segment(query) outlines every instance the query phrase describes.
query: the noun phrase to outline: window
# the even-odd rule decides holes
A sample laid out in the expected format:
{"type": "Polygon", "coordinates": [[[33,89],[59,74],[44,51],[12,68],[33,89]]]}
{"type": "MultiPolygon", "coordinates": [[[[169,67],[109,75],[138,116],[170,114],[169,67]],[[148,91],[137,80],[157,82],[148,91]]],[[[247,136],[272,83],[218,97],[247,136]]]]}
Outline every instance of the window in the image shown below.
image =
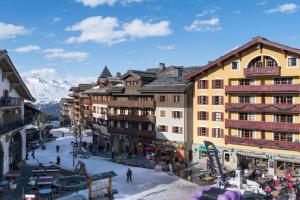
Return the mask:
{"type": "Polygon", "coordinates": [[[253,131],[251,130],[246,130],[242,129],[244,130],[239,130],[238,134],[239,132],[239,137],[246,138],[253,138],[253,131]]]}
{"type": "Polygon", "coordinates": [[[241,120],[254,121],[255,119],[255,114],[241,113],[239,113],[239,120],[241,120]]]}
{"type": "Polygon", "coordinates": [[[198,120],[208,120],[208,112],[203,111],[199,111],[201,112],[198,112],[198,120]]]}
{"type": "Polygon", "coordinates": [[[93,113],[96,113],[96,108],[97,107],[93,106],[93,113]]]}
{"type": "Polygon", "coordinates": [[[100,108],[98,106],[97,108],[97,114],[101,113],[100,112],[100,108]]]}
{"type": "Polygon", "coordinates": [[[292,142],[293,140],[293,135],[290,133],[279,133],[277,132],[273,134],[274,136],[274,140],[279,141],[285,141],[292,142]]]}
{"type": "Polygon", "coordinates": [[[250,79],[240,79],[239,81],[239,85],[254,85],[254,80],[250,79]]]}
{"type": "Polygon", "coordinates": [[[198,136],[208,136],[208,128],[204,127],[198,127],[198,134],[197,132],[198,136]]]}
{"type": "Polygon", "coordinates": [[[130,86],[131,85],[131,81],[126,81],[126,86],[130,86]]]}
{"type": "Polygon", "coordinates": [[[275,78],[274,80],[274,84],[279,85],[293,84],[293,78],[288,77],[286,78],[275,78]]]}
{"type": "Polygon", "coordinates": [[[293,115],[287,114],[275,114],[274,117],[274,122],[284,122],[293,123],[293,115]]]}
{"type": "Polygon", "coordinates": [[[182,116],[182,112],[178,111],[174,111],[172,112],[173,118],[181,118],[182,116]]]}
{"type": "Polygon", "coordinates": [[[274,104],[292,104],[293,102],[293,97],[291,96],[275,96],[274,99],[274,104]]]}
{"type": "Polygon", "coordinates": [[[222,89],[223,87],[223,80],[213,80],[212,83],[212,88],[215,89],[222,89]]]}
{"type": "Polygon", "coordinates": [[[166,115],[166,114],[165,110],[161,110],[160,113],[160,117],[165,117],[166,115]]]}
{"type": "Polygon", "coordinates": [[[3,90],[3,97],[8,97],[9,95],[9,91],[7,90],[3,90]]]}
{"type": "Polygon", "coordinates": [[[208,80],[199,80],[198,83],[198,89],[208,89],[208,80]]]}
{"type": "Polygon", "coordinates": [[[213,105],[222,105],[223,103],[223,97],[221,96],[213,96],[213,103],[212,101],[213,105]]]}
{"type": "Polygon", "coordinates": [[[277,66],[276,60],[275,62],[273,59],[268,59],[266,63],[267,65],[267,67],[272,67],[277,66]]]}
{"type": "Polygon", "coordinates": [[[288,65],[289,67],[293,67],[297,66],[297,58],[295,57],[291,57],[293,58],[288,58],[288,65]]]}
{"type": "Polygon", "coordinates": [[[223,121],[223,113],[221,112],[213,112],[213,121],[223,121]]]}
{"type": "Polygon", "coordinates": [[[172,128],[172,133],[174,133],[181,134],[182,132],[182,127],[174,126],[172,128]]]}
{"type": "Polygon", "coordinates": [[[125,115],[126,114],[126,110],[124,109],[120,109],[120,113],[121,115],[125,115]]]}
{"type": "Polygon", "coordinates": [[[142,117],[143,116],[149,116],[150,111],[148,110],[141,110],[142,117]]]}
{"type": "Polygon", "coordinates": [[[165,102],[166,101],[165,96],[160,96],[160,102],[165,102]]]}
{"type": "Polygon", "coordinates": [[[180,102],[180,96],[176,96],[178,95],[174,96],[174,102],[176,103],[180,102]]]}
{"type": "Polygon", "coordinates": [[[203,105],[207,105],[208,103],[208,96],[198,96],[198,104],[203,105]]]}
{"type": "Polygon", "coordinates": [[[253,96],[239,96],[239,103],[255,103],[255,97],[253,96]]]}
{"type": "Polygon", "coordinates": [[[163,132],[167,132],[167,126],[163,125],[159,125],[158,127],[158,131],[163,132]]]}
{"type": "Polygon", "coordinates": [[[138,81],[133,81],[133,85],[138,85],[138,81]]]}
{"type": "Polygon", "coordinates": [[[223,136],[223,129],[219,128],[214,128],[212,129],[213,133],[212,136],[218,138],[222,138],[223,136]]]}
{"type": "Polygon", "coordinates": [[[232,66],[232,70],[238,70],[239,68],[239,63],[237,62],[233,62],[231,64],[232,66]]]}

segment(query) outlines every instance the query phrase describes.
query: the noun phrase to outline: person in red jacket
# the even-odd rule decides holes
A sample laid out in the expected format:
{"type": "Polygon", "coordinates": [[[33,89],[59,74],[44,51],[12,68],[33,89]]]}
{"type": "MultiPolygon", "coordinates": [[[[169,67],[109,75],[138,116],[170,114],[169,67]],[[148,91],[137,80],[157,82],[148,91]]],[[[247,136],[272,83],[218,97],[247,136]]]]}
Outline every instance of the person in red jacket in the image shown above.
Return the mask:
{"type": "Polygon", "coordinates": [[[266,192],[267,196],[268,197],[269,197],[271,193],[271,189],[269,185],[267,185],[264,190],[266,192]]]}

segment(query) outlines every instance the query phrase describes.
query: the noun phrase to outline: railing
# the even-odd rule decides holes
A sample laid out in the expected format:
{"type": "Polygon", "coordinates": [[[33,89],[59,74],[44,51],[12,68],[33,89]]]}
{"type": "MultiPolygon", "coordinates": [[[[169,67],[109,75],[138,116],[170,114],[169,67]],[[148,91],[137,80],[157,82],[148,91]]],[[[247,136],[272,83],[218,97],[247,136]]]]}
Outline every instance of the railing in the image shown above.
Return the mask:
{"type": "Polygon", "coordinates": [[[142,130],[135,128],[120,128],[112,127],[108,127],[108,132],[111,134],[115,133],[116,134],[121,134],[135,136],[151,137],[154,138],[155,136],[155,131],[142,130]]]}
{"type": "Polygon", "coordinates": [[[156,118],[154,117],[156,116],[147,116],[131,115],[115,114],[109,114],[107,115],[109,119],[116,120],[121,120],[134,121],[138,121],[151,122],[155,123],[156,118]]]}
{"type": "Polygon", "coordinates": [[[280,75],[281,68],[279,66],[275,66],[273,67],[265,67],[249,68],[245,68],[244,71],[244,76],[248,76],[246,77],[253,76],[275,76],[280,75]]]}
{"type": "Polygon", "coordinates": [[[21,120],[17,120],[12,122],[4,122],[4,121],[3,119],[3,124],[0,124],[0,134],[4,134],[10,131],[14,130],[18,128],[20,128],[24,125],[24,121],[20,119],[21,120]]]}
{"type": "Polygon", "coordinates": [[[227,136],[226,134],[225,139],[225,144],[241,145],[246,146],[250,146],[262,148],[269,148],[285,150],[296,151],[300,151],[300,143],[283,141],[268,140],[260,139],[244,138],[233,136],[227,136]]]}
{"type": "Polygon", "coordinates": [[[251,113],[288,113],[299,114],[300,112],[300,104],[261,104],[241,103],[226,103],[225,105],[225,109],[226,111],[235,112],[239,112],[241,111],[251,113]]]}
{"type": "Polygon", "coordinates": [[[298,123],[278,122],[270,122],[256,121],[236,120],[230,120],[226,119],[225,122],[225,127],[228,128],[244,129],[251,130],[261,130],[279,132],[298,133],[300,132],[300,124],[298,123]]]}
{"type": "Polygon", "coordinates": [[[247,93],[252,94],[250,93],[262,94],[266,93],[270,94],[295,93],[299,93],[300,91],[300,84],[287,84],[285,85],[244,85],[226,86],[225,88],[225,92],[228,93],[234,93],[232,94],[239,93],[247,93]]]}
{"type": "Polygon", "coordinates": [[[155,106],[154,101],[138,101],[122,100],[112,100],[108,102],[107,103],[108,106],[117,107],[133,107],[150,108],[154,108],[155,106]]]}
{"type": "Polygon", "coordinates": [[[0,100],[0,107],[8,107],[17,106],[21,106],[22,104],[22,102],[21,98],[13,97],[1,97],[0,100]]]}

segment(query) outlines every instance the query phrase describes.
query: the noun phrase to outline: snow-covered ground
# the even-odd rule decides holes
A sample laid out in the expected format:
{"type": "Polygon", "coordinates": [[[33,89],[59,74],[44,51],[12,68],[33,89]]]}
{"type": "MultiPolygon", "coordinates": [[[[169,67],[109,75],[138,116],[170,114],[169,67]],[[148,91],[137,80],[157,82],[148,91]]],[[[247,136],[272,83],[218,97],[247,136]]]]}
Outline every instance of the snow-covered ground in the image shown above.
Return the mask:
{"type": "MultiPolygon", "coordinates": [[[[126,183],[126,173],[128,166],[110,162],[109,159],[96,156],[93,156],[88,159],[80,159],[86,164],[86,168],[89,174],[95,174],[113,170],[118,176],[113,178],[113,188],[117,189],[118,193],[115,197],[116,199],[135,200],[150,200],[154,199],[161,200],[183,200],[188,199],[193,196],[198,186],[175,176],[170,176],[163,172],[158,173],[153,170],[135,167],[130,167],[133,172],[133,183],[126,183]]],[[[46,150],[42,150],[40,149],[36,151],[36,160],[29,160],[28,163],[34,165],[38,164],[37,160],[46,165],[50,162],[56,162],[56,144],[60,145],[60,150],[59,155],[61,159],[61,166],[66,169],[70,170],[74,169],[73,164],[71,150],[72,152],[71,141],[74,141],[74,137],[66,134],[64,138],[59,138],[55,141],[46,144],[46,150]]],[[[91,142],[92,138],[90,137],[84,137],[83,141],[91,142]]],[[[79,193],[85,196],[87,195],[87,191],[80,191],[79,193]]],[[[65,199],[73,199],[71,194],[70,198],[62,198],[65,199]]],[[[62,129],[65,133],[69,130],[62,129]]],[[[77,162],[79,159],[76,160],[76,164],[77,162]]]]}

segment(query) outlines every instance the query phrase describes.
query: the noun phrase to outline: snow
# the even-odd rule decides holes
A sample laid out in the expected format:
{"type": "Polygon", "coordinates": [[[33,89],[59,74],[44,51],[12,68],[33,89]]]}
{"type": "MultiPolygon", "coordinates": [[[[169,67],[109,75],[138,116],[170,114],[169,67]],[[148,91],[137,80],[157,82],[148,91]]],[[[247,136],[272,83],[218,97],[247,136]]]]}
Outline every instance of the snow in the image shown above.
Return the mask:
{"type": "MultiPolygon", "coordinates": [[[[87,170],[90,175],[109,171],[113,170],[118,176],[113,178],[113,188],[117,189],[118,193],[114,199],[135,200],[141,199],[145,200],[156,199],[162,200],[166,199],[179,200],[189,199],[194,194],[198,187],[197,185],[184,180],[176,176],[170,176],[163,172],[156,172],[151,169],[147,169],[136,167],[130,167],[133,172],[133,183],[126,183],[126,173],[128,166],[110,162],[110,159],[97,156],[92,156],[88,159],[81,159],[86,165],[87,170]]],[[[72,152],[71,141],[74,141],[74,137],[70,135],[65,135],[65,137],[59,138],[55,141],[46,144],[46,150],[36,150],[36,160],[31,159],[27,162],[32,165],[36,165],[38,164],[37,160],[45,165],[56,161],[56,144],[60,145],[60,150],[59,155],[61,159],[61,166],[66,169],[73,170],[71,150],[72,152]]],[[[60,198],[63,200],[75,199],[75,194],[65,198],[60,198]]],[[[87,197],[87,191],[80,191],[79,195],[87,197]]],[[[84,137],[83,140],[88,142],[92,141],[92,137],[84,137]]],[[[69,131],[66,129],[59,129],[59,131],[63,131],[67,134],[69,131]]],[[[74,162],[77,163],[79,158],[74,162]]]]}

